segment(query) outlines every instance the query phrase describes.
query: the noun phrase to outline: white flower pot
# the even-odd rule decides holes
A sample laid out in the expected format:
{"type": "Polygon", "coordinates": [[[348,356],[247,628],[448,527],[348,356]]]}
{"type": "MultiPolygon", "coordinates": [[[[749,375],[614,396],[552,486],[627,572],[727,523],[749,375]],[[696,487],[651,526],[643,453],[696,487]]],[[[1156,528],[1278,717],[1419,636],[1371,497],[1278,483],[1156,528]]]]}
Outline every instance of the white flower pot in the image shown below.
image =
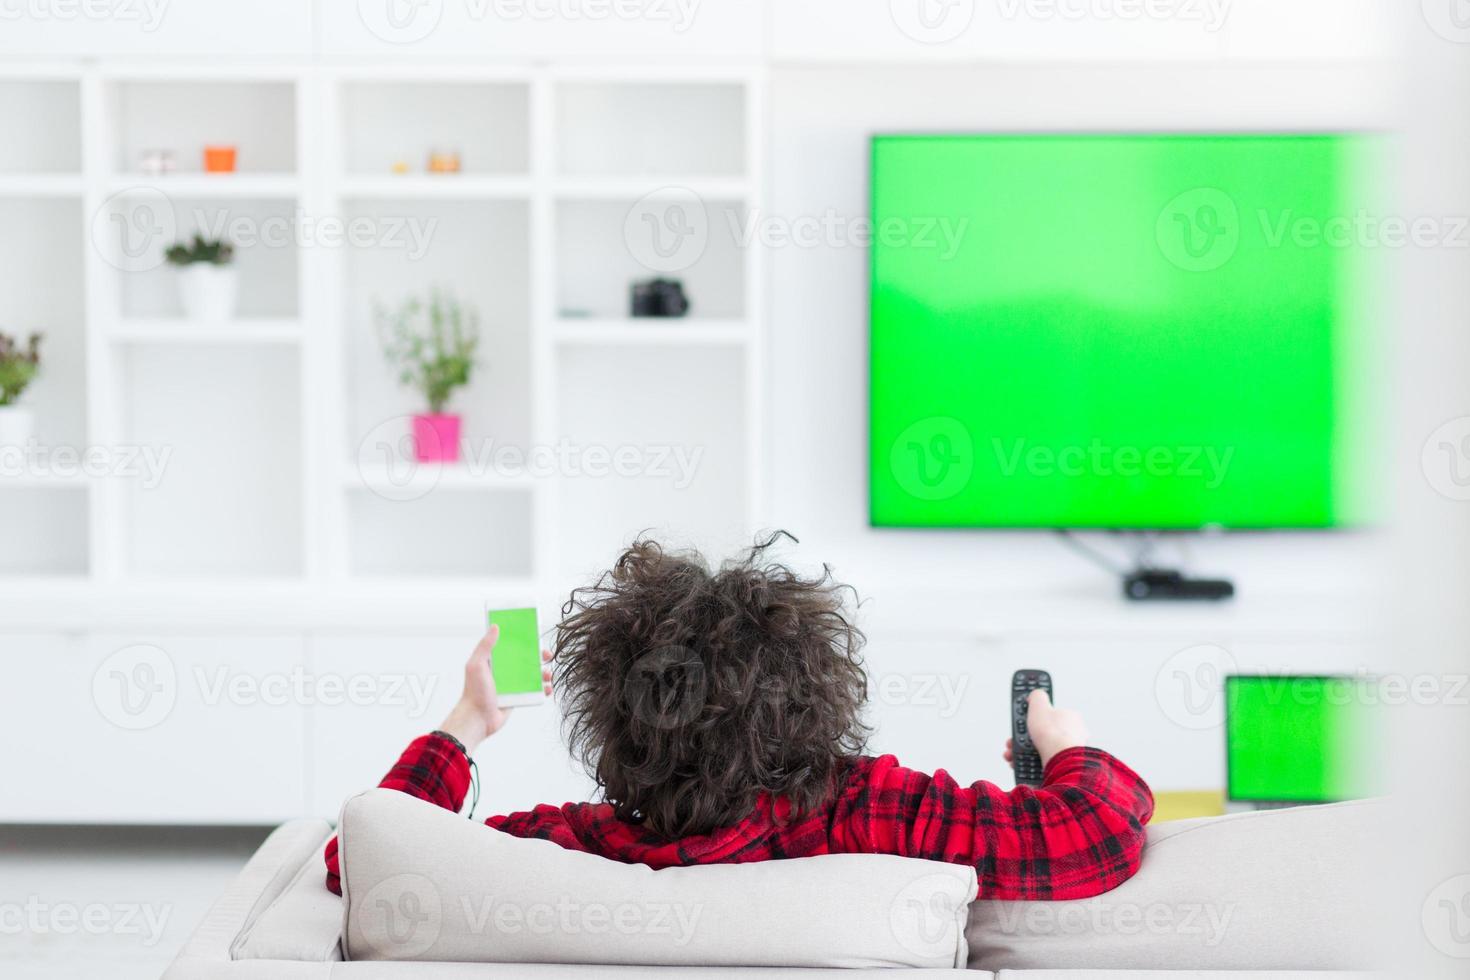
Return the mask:
{"type": "Polygon", "coordinates": [[[228,320],[234,315],[237,289],[237,274],[235,268],[204,262],[196,262],[179,269],[179,282],[180,298],[186,317],[195,322],[218,322],[228,320]]]}
{"type": "Polygon", "coordinates": [[[32,438],[34,418],[32,410],[24,406],[12,405],[10,406],[0,406],[0,448],[9,447],[27,447],[32,438]]]}

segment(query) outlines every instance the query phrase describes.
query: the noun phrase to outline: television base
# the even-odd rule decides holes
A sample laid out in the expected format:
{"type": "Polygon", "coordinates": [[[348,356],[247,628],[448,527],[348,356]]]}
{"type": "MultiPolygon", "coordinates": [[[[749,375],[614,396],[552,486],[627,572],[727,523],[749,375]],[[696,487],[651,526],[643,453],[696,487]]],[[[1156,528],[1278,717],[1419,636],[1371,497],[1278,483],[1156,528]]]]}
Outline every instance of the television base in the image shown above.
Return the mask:
{"type": "Polygon", "coordinates": [[[1198,579],[1188,578],[1178,571],[1155,569],[1147,569],[1126,574],[1123,579],[1124,597],[1132,601],[1216,601],[1234,597],[1235,587],[1231,581],[1219,579],[1198,579]]]}

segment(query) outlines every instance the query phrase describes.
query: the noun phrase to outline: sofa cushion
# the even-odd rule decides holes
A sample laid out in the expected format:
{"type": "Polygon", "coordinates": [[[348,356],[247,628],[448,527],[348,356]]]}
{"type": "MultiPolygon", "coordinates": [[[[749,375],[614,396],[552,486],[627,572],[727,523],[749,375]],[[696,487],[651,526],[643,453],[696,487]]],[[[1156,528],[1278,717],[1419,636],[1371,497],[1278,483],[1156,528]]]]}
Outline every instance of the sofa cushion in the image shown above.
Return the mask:
{"type": "Polygon", "coordinates": [[[339,830],[345,912],[343,949],[347,959],[728,966],[956,968],[965,964],[964,922],[977,886],[974,868],[888,856],[836,855],[755,863],[651,870],[565,849],[551,842],[516,838],[401,793],[379,789],[357,795],[344,805],[339,830]]]}
{"type": "Polygon", "coordinates": [[[1368,970],[1378,952],[1375,945],[1374,864],[1383,860],[1382,843],[1389,840],[1382,803],[1367,801],[1324,806],[1303,807],[1174,822],[1151,827],[1140,873],[1114,890],[1089,901],[1052,902],[973,902],[967,929],[971,968],[994,970],[1076,969],[1159,970],[1368,970]]]}
{"type": "Polygon", "coordinates": [[[232,951],[242,935],[253,930],[255,923],[270,910],[308,861],[319,862],[322,848],[331,834],[331,829],[325,820],[304,819],[290,822],[276,829],[261,846],[201,921],[164,975],[167,980],[191,980],[196,977],[214,977],[224,971],[241,979],[272,976],[287,978],[292,971],[290,965],[257,963],[259,967],[232,959],[232,951]],[[277,968],[273,975],[270,971],[270,965],[277,968]]]}
{"type": "Polygon", "coordinates": [[[259,959],[310,962],[341,961],[340,938],[342,918],[342,899],[326,888],[323,863],[319,852],[312,852],[296,872],[294,877],[281,894],[242,931],[231,946],[231,958],[237,960],[259,959]]]}

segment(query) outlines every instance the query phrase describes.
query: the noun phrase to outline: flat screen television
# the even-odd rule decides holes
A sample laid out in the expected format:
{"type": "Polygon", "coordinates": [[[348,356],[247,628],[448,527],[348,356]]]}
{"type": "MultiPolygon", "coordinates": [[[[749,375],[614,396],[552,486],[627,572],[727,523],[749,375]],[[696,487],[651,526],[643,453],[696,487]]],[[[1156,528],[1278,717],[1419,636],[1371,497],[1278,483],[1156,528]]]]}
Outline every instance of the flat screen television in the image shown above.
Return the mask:
{"type": "Polygon", "coordinates": [[[1081,528],[1330,528],[1359,522],[1360,405],[1354,383],[1370,296],[1365,262],[1373,242],[1361,216],[1370,138],[1351,134],[877,135],[871,143],[870,521],[880,527],[1081,528]]]}
{"type": "Polygon", "coordinates": [[[1369,776],[1379,769],[1376,705],[1382,702],[1371,679],[1364,677],[1276,675],[1232,675],[1225,678],[1227,770],[1227,796],[1231,801],[1257,803],[1324,803],[1365,797],[1380,791],[1369,776]]]}

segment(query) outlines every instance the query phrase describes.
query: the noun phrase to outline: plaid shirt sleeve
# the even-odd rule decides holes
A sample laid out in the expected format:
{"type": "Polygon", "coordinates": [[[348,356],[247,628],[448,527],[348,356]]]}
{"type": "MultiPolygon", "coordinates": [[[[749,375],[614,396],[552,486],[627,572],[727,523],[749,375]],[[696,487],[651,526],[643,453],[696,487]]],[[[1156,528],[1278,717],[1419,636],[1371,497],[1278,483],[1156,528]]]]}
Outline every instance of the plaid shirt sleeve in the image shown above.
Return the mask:
{"type": "Polygon", "coordinates": [[[1059,753],[1048,762],[1041,788],[1021,787],[1008,791],[985,781],[962,787],[942,769],[931,776],[901,767],[891,755],[869,760],[868,778],[856,781],[837,809],[834,831],[850,838],[843,848],[973,865],[978,870],[980,899],[1080,899],[1104,893],[1131,877],[1140,864],[1145,837],[1144,827],[1153,812],[1153,796],[1143,780],[1119,760],[1097,748],[1072,748],[1059,753]]]}
{"type": "MultiPolygon", "coordinates": [[[[456,812],[461,809],[470,784],[469,762],[461,746],[437,733],[415,738],[378,786],[396,790],[456,812]]],[[[326,846],[324,856],[327,868],[327,886],[334,893],[341,895],[338,840],[334,835],[326,846]]]]}

